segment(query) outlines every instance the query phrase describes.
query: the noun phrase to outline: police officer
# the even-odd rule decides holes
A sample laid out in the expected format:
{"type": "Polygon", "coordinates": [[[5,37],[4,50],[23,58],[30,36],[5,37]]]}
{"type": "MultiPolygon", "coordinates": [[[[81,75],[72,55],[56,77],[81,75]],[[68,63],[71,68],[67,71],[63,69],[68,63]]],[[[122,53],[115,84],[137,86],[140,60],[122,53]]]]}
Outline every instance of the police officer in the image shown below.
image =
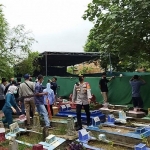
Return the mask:
{"type": "Polygon", "coordinates": [[[84,82],[84,77],[83,75],[79,75],[79,83],[76,83],[74,86],[72,98],[72,102],[74,103],[75,101],[76,105],[77,121],[78,126],[76,130],[78,130],[82,129],[81,115],[81,111],[82,107],[83,106],[86,113],[87,119],[87,124],[89,127],[90,123],[90,114],[89,105],[91,101],[92,96],[91,95],[91,91],[90,86],[88,82],[84,82]]]}

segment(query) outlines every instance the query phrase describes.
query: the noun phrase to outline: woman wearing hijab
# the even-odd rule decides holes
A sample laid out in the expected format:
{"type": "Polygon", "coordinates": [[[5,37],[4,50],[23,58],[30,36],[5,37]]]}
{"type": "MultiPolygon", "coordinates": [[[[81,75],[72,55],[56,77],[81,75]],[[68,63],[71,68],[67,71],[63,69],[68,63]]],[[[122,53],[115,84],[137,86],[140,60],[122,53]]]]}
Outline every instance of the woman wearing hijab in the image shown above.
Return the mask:
{"type": "Polygon", "coordinates": [[[47,99],[49,101],[51,113],[53,117],[53,110],[52,106],[54,103],[55,97],[54,92],[51,88],[51,84],[49,83],[47,83],[46,87],[47,88],[43,90],[43,92],[47,92],[48,94],[49,95],[44,95],[44,103],[47,110],[48,110],[47,105],[48,104],[47,99]]]}
{"type": "Polygon", "coordinates": [[[5,116],[5,120],[4,118],[3,123],[8,123],[8,128],[9,126],[9,125],[13,123],[12,113],[16,113],[16,109],[18,106],[19,111],[21,111],[17,104],[15,100],[14,94],[17,93],[17,87],[15,85],[11,85],[10,87],[9,85],[8,91],[5,98],[5,103],[2,109],[3,112],[5,116]]]}

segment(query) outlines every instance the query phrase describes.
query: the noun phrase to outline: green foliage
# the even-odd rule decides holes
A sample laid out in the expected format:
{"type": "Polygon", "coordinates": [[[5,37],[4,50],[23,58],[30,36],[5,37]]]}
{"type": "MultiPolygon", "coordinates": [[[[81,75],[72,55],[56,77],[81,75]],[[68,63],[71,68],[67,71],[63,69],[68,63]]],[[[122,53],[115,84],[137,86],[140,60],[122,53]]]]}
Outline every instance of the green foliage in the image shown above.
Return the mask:
{"type": "Polygon", "coordinates": [[[67,72],[71,74],[74,74],[74,70],[78,69],[74,66],[70,66],[67,68],[67,72]]]}
{"type": "Polygon", "coordinates": [[[16,64],[15,68],[14,66],[15,74],[15,75],[19,75],[17,74],[23,75],[27,73],[31,74],[29,75],[33,75],[33,74],[35,70],[39,70],[40,68],[40,67],[37,62],[38,58],[40,57],[38,52],[29,52],[28,56],[21,61],[20,63],[16,64]]]}
{"type": "Polygon", "coordinates": [[[88,67],[84,66],[83,69],[78,73],[82,74],[86,74],[90,72],[88,71],[90,71],[94,68],[91,67],[88,67]]]}
{"type": "MultiPolygon", "coordinates": [[[[83,67],[79,72],[79,74],[84,74],[89,73],[89,70],[90,72],[93,68],[92,67],[84,66],[83,67]]],[[[71,74],[74,74],[74,72],[77,68],[75,66],[71,66],[67,68],[67,72],[71,74]]]]}
{"type": "Polygon", "coordinates": [[[95,106],[94,108],[95,105],[93,103],[91,104],[90,105],[90,110],[94,110],[95,106]]]}
{"type": "Polygon", "coordinates": [[[148,139],[143,135],[141,135],[142,141],[144,143],[148,146],[150,146],[149,143],[148,139]]]}
{"type": "Polygon", "coordinates": [[[18,25],[18,26],[11,29],[10,29],[6,20],[3,13],[2,6],[1,4],[0,7],[0,77],[4,77],[9,78],[13,76],[14,76],[14,72],[13,67],[15,64],[19,62],[31,53],[31,49],[30,49],[32,45],[35,41],[30,34],[32,32],[28,31],[25,31],[25,29],[24,25],[18,25]]]}
{"type": "Polygon", "coordinates": [[[99,51],[101,55],[101,64],[103,68],[107,68],[109,63],[108,53],[110,53],[111,57],[112,65],[115,71],[133,71],[137,68],[142,67],[146,68],[150,68],[149,60],[150,56],[150,50],[149,52],[150,42],[150,18],[149,20],[150,12],[149,14],[150,6],[150,0],[131,0],[133,1],[127,0],[93,0],[92,3],[88,3],[88,7],[83,16],[83,19],[87,19],[95,24],[93,28],[92,28],[88,37],[87,43],[85,45],[84,50],[89,52],[90,51],[96,52],[99,51]]]}
{"type": "Polygon", "coordinates": [[[114,142],[113,141],[109,141],[110,146],[113,147],[114,146],[114,142]]]}

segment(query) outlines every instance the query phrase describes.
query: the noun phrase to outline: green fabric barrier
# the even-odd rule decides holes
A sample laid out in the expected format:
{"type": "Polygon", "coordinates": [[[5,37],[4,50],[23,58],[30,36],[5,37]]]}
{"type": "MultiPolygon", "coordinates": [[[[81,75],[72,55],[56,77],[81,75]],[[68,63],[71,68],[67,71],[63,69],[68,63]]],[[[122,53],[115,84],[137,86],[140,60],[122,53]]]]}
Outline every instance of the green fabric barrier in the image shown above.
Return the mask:
{"type": "MultiPolygon", "coordinates": [[[[129,81],[131,77],[127,76],[129,77],[117,77],[110,82],[108,83],[109,91],[109,102],[112,104],[125,105],[131,103],[131,87],[129,83],[129,81]]],[[[61,96],[65,96],[67,97],[72,93],[73,89],[75,83],[78,82],[78,78],[76,77],[70,78],[72,77],[57,77],[57,82],[60,87],[58,90],[58,95],[61,96]]],[[[141,77],[146,81],[146,84],[141,87],[141,95],[144,102],[144,107],[145,109],[150,108],[150,94],[149,90],[150,84],[150,75],[146,75],[141,77]]],[[[85,77],[85,81],[90,83],[92,94],[94,94],[96,96],[96,100],[99,102],[103,102],[99,87],[99,82],[100,78],[98,77],[85,77]]],[[[45,77],[44,79],[44,83],[42,84],[46,85],[48,79],[50,79],[53,77],[45,77]]]]}
{"type": "MultiPolygon", "coordinates": [[[[109,93],[108,92],[109,97],[109,101],[111,104],[115,104],[122,105],[132,104],[131,98],[132,100],[131,93],[131,87],[129,83],[131,76],[124,76],[122,77],[117,77],[110,82],[108,83],[109,93]]],[[[78,77],[57,77],[57,83],[60,88],[58,88],[58,95],[63,97],[67,97],[72,93],[73,89],[75,83],[78,82],[78,77]]],[[[141,87],[141,96],[144,102],[144,107],[145,109],[150,108],[150,94],[149,90],[150,84],[150,75],[147,74],[149,73],[141,73],[137,75],[142,75],[142,77],[146,82],[146,84],[141,87]]],[[[99,83],[100,77],[85,77],[85,81],[90,83],[92,94],[94,94],[96,96],[96,100],[101,103],[103,100],[100,91],[99,87],[99,83]]],[[[52,77],[47,77],[49,76],[45,77],[44,76],[44,80],[43,85],[45,86],[48,80],[48,79],[52,79],[52,77]]],[[[126,73],[129,75],[135,75],[132,73],[126,73]]],[[[33,82],[35,79],[36,78],[33,78],[33,82]]]]}
{"type": "MultiPolygon", "coordinates": [[[[150,75],[150,72],[111,72],[113,73],[107,72],[107,77],[114,76],[120,76],[121,73],[123,76],[134,76],[135,74],[141,76],[146,75],[150,75]]],[[[85,74],[85,76],[90,77],[101,77],[102,73],[97,73],[93,74],[85,74]]]]}

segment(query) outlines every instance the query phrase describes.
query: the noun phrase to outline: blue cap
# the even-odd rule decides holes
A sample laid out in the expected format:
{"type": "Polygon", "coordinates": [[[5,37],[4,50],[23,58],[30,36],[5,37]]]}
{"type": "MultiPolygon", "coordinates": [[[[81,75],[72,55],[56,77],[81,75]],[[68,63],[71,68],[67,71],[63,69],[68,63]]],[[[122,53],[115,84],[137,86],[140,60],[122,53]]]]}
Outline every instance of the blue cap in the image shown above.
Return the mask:
{"type": "Polygon", "coordinates": [[[29,74],[25,74],[24,77],[24,79],[29,79],[30,75],[29,74]]]}

